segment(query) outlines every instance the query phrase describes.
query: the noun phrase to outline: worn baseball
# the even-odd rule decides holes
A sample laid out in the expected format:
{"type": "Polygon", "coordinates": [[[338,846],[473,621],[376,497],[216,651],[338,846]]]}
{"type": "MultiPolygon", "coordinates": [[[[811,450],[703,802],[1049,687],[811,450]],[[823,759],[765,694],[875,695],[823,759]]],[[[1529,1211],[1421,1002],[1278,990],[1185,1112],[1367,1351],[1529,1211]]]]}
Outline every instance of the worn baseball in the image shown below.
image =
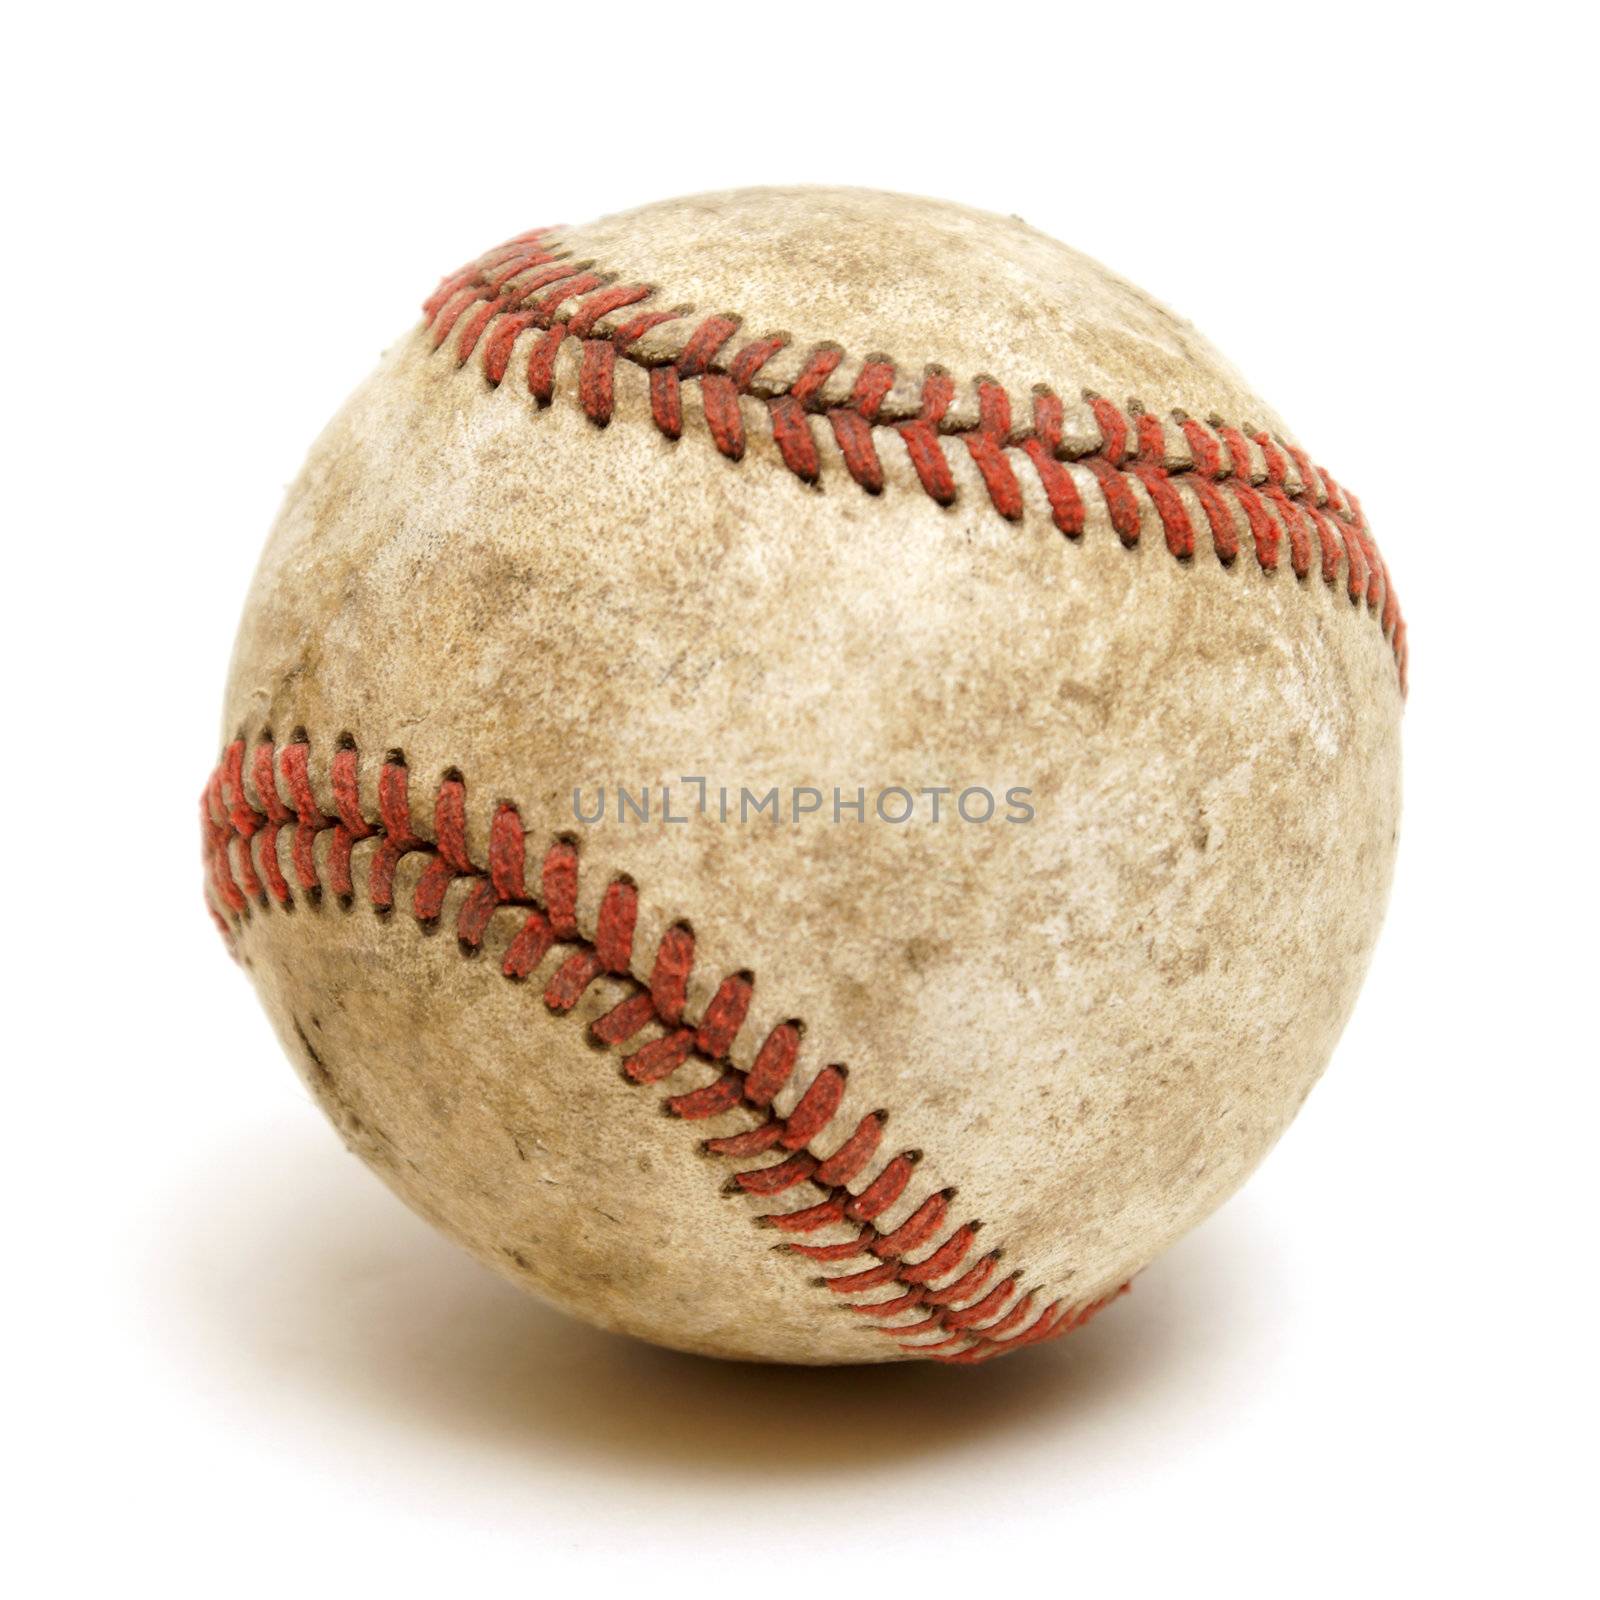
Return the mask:
{"type": "Polygon", "coordinates": [[[1014,219],[879,192],[776,188],[709,195],[518,236],[453,273],[315,445],[270,537],[246,605],[226,690],[222,753],[203,800],[209,903],[307,1085],[346,1143],[412,1207],[511,1281],[595,1323],[688,1351],[789,1362],[980,1361],[1078,1328],[1240,1185],[1288,1124],[1330,1056],[1376,941],[1396,841],[1405,633],[1387,571],[1356,502],[1193,328],[1099,265],[1014,219]]]}

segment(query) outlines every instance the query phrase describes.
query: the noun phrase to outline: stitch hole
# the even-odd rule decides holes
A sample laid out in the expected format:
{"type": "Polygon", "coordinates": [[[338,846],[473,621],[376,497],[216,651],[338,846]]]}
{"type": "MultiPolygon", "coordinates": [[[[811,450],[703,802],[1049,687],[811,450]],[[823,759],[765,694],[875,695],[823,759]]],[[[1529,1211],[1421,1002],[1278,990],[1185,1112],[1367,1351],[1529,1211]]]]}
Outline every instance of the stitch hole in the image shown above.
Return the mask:
{"type": "Polygon", "coordinates": [[[352,751],[357,749],[357,744],[353,734],[347,730],[339,733],[336,739],[336,748],[341,751],[348,750],[352,751]]]}

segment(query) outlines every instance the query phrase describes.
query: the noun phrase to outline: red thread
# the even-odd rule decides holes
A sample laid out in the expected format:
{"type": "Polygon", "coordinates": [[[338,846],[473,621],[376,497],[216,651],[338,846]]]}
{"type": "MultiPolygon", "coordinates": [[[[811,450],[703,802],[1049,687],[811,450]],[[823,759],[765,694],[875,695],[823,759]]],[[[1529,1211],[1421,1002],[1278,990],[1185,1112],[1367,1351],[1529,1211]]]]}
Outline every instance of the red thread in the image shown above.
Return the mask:
{"type": "Polygon", "coordinates": [[[866,1167],[882,1138],[883,1116],[874,1112],[863,1118],[854,1131],[818,1168],[817,1180],[830,1185],[846,1185],[866,1167]]]}
{"type": "Polygon", "coordinates": [[[619,881],[610,885],[604,895],[598,916],[595,948],[602,970],[619,974],[627,972],[630,959],[637,912],[637,893],[631,883],[619,881]]]}
{"type": "Polygon", "coordinates": [[[693,1035],[690,1030],[681,1029],[648,1043],[625,1061],[625,1072],[635,1081],[641,1083],[655,1083],[672,1074],[687,1061],[693,1048],[693,1035]]]}
{"type": "Polygon", "coordinates": [[[747,975],[737,974],[725,979],[707,1008],[697,1035],[697,1049],[710,1059],[718,1059],[727,1054],[743,1022],[752,998],[753,984],[747,975]]]}
{"type": "Polygon", "coordinates": [[[745,1158],[771,1150],[781,1138],[784,1124],[778,1119],[772,1117],[767,1122],[738,1134],[728,1135],[708,1139],[704,1144],[707,1151],[715,1154],[745,1158]]]}
{"type": "Polygon", "coordinates": [[[510,303],[504,300],[484,301],[462,327],[462,332],[456,343],[456,362],[458,366],[465,365],[471,356],[484,329],[495,316],[510,309],[510,303]]]}
{"type": "Polygon", "coordinates": [[[681,390],[677,369],[669,367],[653,368],[650,373],[650,391],[652,418],[659,431],[672,440],[678,439],[682,432],[681,390]]]}
{"type": "Polygon", "coordinates": [[[815,442],[806,413],[791,395],[777,396],[769,402],[773,437],[786,466],[805,482],[815,484],[819,478],[820,465],[815,442]]]}
{"type": "Polygon", "coordinates": [[[1182,418],[1179,424],[1190,447],[1193,460],[1193,470],[1203,478],[1214,480],[1225,475],[1229,469],[1223,461],[1221,449],[1215,437],[1199,423],[1189,418],[1182,418]]]}
{"type": "Polygon", "coordinates": [[[1230,508],[1220,492],[1206,477],[1196,475],[1187,480],[1205,512],[1211,529],[1214,550],[1221,564],[1230,565],[1238,555],[1238,538],[1233,516],[1230,508]]]}
{"type": "Polygon", "coordinates": [[[785,1023],[774,1029],[761,1047],[746,1081],[746,1097],[752,1105],[767,1106],[787,1081],[798,1055],[800,1034],[797,1024],[785,1023]]]}
{"type": "Polygon", "coordinates": [[[528,390],[539,404],[548,406],[553,400],[555,363],[566,334],[564,329],[558,327],[548,330],[531,348],[527,368],[528,390]]]}
{"type": "Polygon", "coordinates": [[[799,1152],[775,1164],[734,1174],[733,1183],[746,1192],[764,1197],[779,1194],[810,1178],[817,1165],[815,1158],[804,1152],[799,1152]]]}
{"type": "Polygon", "coordinates": [[[1034,434],[1024,439],[1023,448],[1033,465],[1050,504],[1054,523],[1060,532],[1072,538],[1080,537],[1084,529],[1084,507],[1072,475],[1057,457],[1063,430],[1063,407],[1058,397],[1047,391],[1038,391],[1034,399],[1034,434]]]}
{"type": "Polygon", "coordinates": [[[1280,485],[1272,484],[1265,492],[1265,496],[1277,514],[1280,521],[1288,531],[1291,548],[1291,566],[1297,578],[1304,578],[1309,573],[1311,561],[1311,543],[1309,521],[1301,510],[1280,485]]]}
{"type": "Polygon", "coordinates": [[[513,345],[520,334],[533,325],[534,320],[530,313],[502,316],[485,347],[484,360],[484,374],[491,384],[498,385],[503,379],[508,366],[513,345]]]}
{"type": "Polygon", "coordinates": [[[862,416],[848,409],[837,409],[827,413],[848,472],[858,484],[872,494],[879,494],[884,486],[883,470],[873,438],[872,428],[862,416]]]}
{"type": "Polygon", "coordinates": [[[1262,497],[1242,479],[1236,475],[1228,482],[1233,496],[1243,508],[1254,542],[1258,561],[1263,570],[1274,571],[1278,564],[1280,532],[1268,513],[1262,497]]]}
{"type": "MultiPolygon", "coordinates": [[[[1136,404],[1125,411],[1098,393],[1083,396],[1100,435],[1099,446],[1074,464],[1065,459],[1063,403],[1046,389],[1034,392],[1032,430],[1013,430],[1009,395],[991,379],[976,380],[977,420],[949,421],[957,385],[942,368],[926,369],[920,415],[900,422],[881,417],[896,382],[896,363],[880,355],[866,357],[845,399],[828,401],[824,390],[845,360],[838,345],[813,348],[792,379],[760,388],[777,454],[787,470],[808,485],[821,482],[824,463],[808,414],[822,413],[847,473],[865,492],[881,494],[887,484],[876,429],[895,428],[921,490],[943,507],[959,495],[944,436],[960,435],[994,511],[1012,521],[1027,515],[1019,467],[1031,466],[1059,532],[1076,539],[1085,530],[1085,490],[1097,492],[1122,543],[1135,547],[1141,532],[1140,484],[1162,527],[1167,550],[1180,561],[1193,557],[1199,533],[1179,486],[1187,482],[1209,526],[1213,551],[1227,565],[1238,555],[1237,505],[1263,570],[1275,570],[1285,533],[1295,575],[1305,578],[1314,566],[1331,586],[1343,565],[1349,586],[1378,616],[1404,676],[1404,622],[1385,569],[1355,503],[1295,445],[1214,419],[1209,427],[1178,412],[1171,419],[1188,450],[1171,443],[1168,424],[1136,404]],[[1228,501],[1211,489],[1218,481],[1228,484],[1228,501]]],[[[551,404],[557,383],[557,357],[566,338],[582,340],[576,396],[589,419],[603,426],[613,415],[615,360],[648,360],[629,352],[648,330],[687,317],[685,310],[641,310],[602,338],[595,333],[602,320],[653,299],[657,290],[644,284],[608,283],[602,273],[568,263],[547,230],[536,230],[447,277],[423,307],[436,348],[460,326],[455,355],[463,364],[481,347],[485,380],[502,383],[517,339],[531,327],[545,331],[529,348],[526,383],[538,404],[551,404]]],[[[676,440],[683,434],[683,384],[696,383],[712,443],[729,460],[742,461],[748,441],[739,399],[788,340],[782,333],[759,337],[724,355],[740,324],[734,316],[711,315],[690,326],[675,358],[660,365],[648,357],[651,420],[663,435],[676,440]]]]}
{"type": "Polygon", "coordinates": [[[1010,424],[1010,401],[1004,390],[992,381],[979,379],[977,385],[980,408],[980,426],[977,432],[966,435],[966,443],[997,511],[1009,520],[1020,520],[1024,509],[1021,488],[1006,453],[1010,424]]]}
{"type": "Polygon", "coordinates": [[[1130,547],[1137,543],[1140,533],[1140,516],[1137,502],[1129,486],[1129,476],[1117,470],[1109,461],[1096,456],[1085,457],[1085,463],[1098,480],[1112,525],[1124,544],[1130,547]]]}
{"type": "Polygon", "coordinates": [[[599,956],[592,947],[583,947],[571,954],[550,980],[544,992],[545,1004],[553,1011],[562,1012],[569,1011],[577,1005],[592,982],[601,975],[604,969],[599,956]]]}
{"type": "Polygon", "coordinates": [[[854,1220],[870,1221],[891,1207],[907,1186],[916,1161],[915,1153],[905,1152],[894,1157],[868,1187],[846,1205],[846,1214],[854,1220]]]}
{"type": "Polygon", "coordinates": [[[732,461],[741,461],[745,448],[744,428],[738,395],[731,379],[724,375],[708,374],[701,381],[701,398],[707,425],[718,450],[732,461]]]}
{"type": "Polygon", "coordinates": [[[604,286],[604,279],[590,272],[566,278],[549,294],[542,298],[533,308],[539,326],[548,326],[554,319],[559,308],[570,299],[588,294],[604,286]]]}
{"type": "MultiPolygon", "coordinates": [[[[767,1225],[788,1232],[810,1232],[822,1227],[837,1224],[843,1220],[843,1190],[824,1201],[798,1211],[771,1214],[761,1218],[767,1225]]],[[[858,1240],[849,1242],[848,1246],[826,1247],[831,1251],[838,1250],[841,1255],[830,1255],[827,1259],[840,1259],[844,1255],[860,1254],[862,1247],[858,1240]]],[[[824,1247],[804,1247],[790,1245],[790,1249],[808,1251],[824,1247]]],[[[713,1148],[709,1141],[707,1148],[713,1148]]]]}
{"type": "Polygon", "coordinates": [[[1268,434],[1258,431],[1249,435],[1261,451],[1266,467],[1268,482],[1286,488],[1288,484],[1289,460],[1285,453],[1277,447],[1268,434]]]}
{"type": "Polygon", "coordinates": [[[645,285],[613,285],[587,297],[585,305],[568,318],[568,329],[575,337],[588,338],[600,320],[618,310],[647,298],[653,291],[645,285]]]}
{"type": "Polygon", "coordinates": [[[808,407],[816,402],[825,382],[842,361],[842,350],[829,346],[818,349],[809,359],[789,388],[790,395],[800,404],[808,407]]]}
{"type": "Polygon", "coordinates": [[[1259,481],[1254,471],[1248,444],[1243,434],[1236,428],[1214,421],[1213,428],[1226,445],[1233,464],[1233,475],[1237,483],[1249,485],[1259,481]]]}
{"type": "Polygon", "coordinates": [[[729,364],[728,373],[735,385],[742,391],[748,388],[763,365],[788,343],[785,335],[775,335],[765,339],[755,341],[742,348],[729,364]]]}
{"type": "Polygon", "coordinates": [[[818,1074],[788,1117],[786,1127],[778,1142],[786,1149],[797,1149],[807,1145],[823,1131],[837,1110],[844,1095],[846,1075],[840,1067],[830,1066],[818,1074]]]}
{"type": "Polygon", "coordinates": [[[613,379],[616,354],[615,346],[608,341],[595,339],[584,341],[580,375],[580,398],[583,409],[592,422],[602,426],[610,422],[613,406],[613,379]]]}
{"type": "Polygon", "coordinates": [[[615,878],[601,895],[592,942],[577,927],[580,858],[573,842],[558,839],[543,852],[536,904],[527,884],[525,833],[515,806],[501,801],[491,812],[484,865],[472,853],[467,786],[459,772],[446,771],[433,789],[430,837],[416,827],[409,767],[397,752],[377,769],[375,816],[363,803],[359,753],[348,739],[334,752],[326,773],[334,814],[324,814],[315,797],[308,744],[299,738],[277,751],[265,734],[252,749],[241,739],[227,746],[202,795],[203,852],[213,913],[230,939],[253,907],[292,906],[293,893],[277,858],[285,828],[299,892],[317,892],[316,841],[326,834],[329,884],[348,901],[354,893],[350,851],[367,840],[365,895],[379,911],[393,906],[397,863],[413,852],[428,856],[409,909],[424,927],[442,916],[453,884],[462,881],[455,928],[464,953],[479,950],[495,912],[514,909],[523,918],[500,963],[505,978],[524,981],[554,956],[543,999],[552,1012],[570,1012],[602,978],[629,991],[589,1027],[597,1042],[619,1048],[653,1025],[663,1030],[623,1059],[625,1075],[638,1084],[658,1083],[693,1068],[710,1077],[665,1099],[666,1110],[689,1122],[763,1110],[765,1121],[704,1141],[709,1152],[734,1159],[773,1158],[732,1174],[733,1188],[758,1197],[778,1197],[806,1187],[821,1197],[759,1219],[792,1237],[848,1226],[850,1237],[788,1246],[818,1262],[863,1264],[825,1280],[830,1293],[846,1297],[890,1291],[854,1307],[910,1353],[938,1359],[983,1359],[1081,1323],[1093,1309],[1052,1306],[1040,1313],[1012,1278],[992,1287],[995,1253],[973,1260],[978,1222],[949,1227],[950,1189],[925,1195],[889,1228],[877,1224],[905,1196],[916,1168],[916,1152],[896,1154],[856,1193],[848,1186],[869,1172],[883,1137],[884,1113],[869,1112],[821,1158],[848,1096],[848,1074],[830,1064],[805,1082],[786,1117],[770,1109],[800,1071],[800,1024],[786,1021],[771,1029],[744,1073],[728,1057],[752,1004],[753,982],[747,973],[731,974],[718,986],[696,1028],[683,1015],[694,963],[694,932],[680,922],[661,935],[645,982],[635,972],[640,895],[629,879],[615,878]],[[893,1320],[924,1307],[929,1314],[909,1325],[893,1320]],[[245,788],[246,753],[255,800],[245,788]]]}
{"type": "Polygon", "coordinates": [[[666,1104],[671,1113],[687,1120],[698,1120],[716,1116],[738,1105],[742,1097],[742,1080],[737,1073],[727,1073],[710,1084],[694,1091],[669,1098],[666,1104]]]}
{"type": "Polygon", "coordinates": [[[893,363],[884,358],[869,358],[863,365],[852,392],[851,405],[858,414],[868,422],[875,421],[880,407],[892,388],[895,380],[895,369],[893,363]]]}
{"type": "Polygon", "coordinates": [[[716,354],[737,330],[738,324],[735,319],[713,316],[704,320],[690,337],[676,363],[680,376],[687,378],[700,376],[711,370],[716,354]]]}
{"type": "Polygon", "coordinates": [[[644,337],[645,333],[662,324],[679,320],[679,313],[671,311],[654,311],[641,313],[618,328],[611,337],[620,350],[625,351],[644,337]]]}
{"type": "Polygon", "coordinates": [[[948,506],[954,503],[956,496],[955,483],[935,428],[925,420],[919,419],[902,425],[898,431],[905,442],[912,465],[925,492],[940,505],[948,506]]]}
{"type": "Polygon", "coordinates": [[[681,1022],[693,960],[694,942],[692,932],[684,924],[676,924],[667,930],[658,947],[650,984],[652,1005],[663,1020],[673,1026],[681,1022]]]}
{"type": "Polygon", "coordinates": [[[656,1019],[657,1013],[648,993],[635,993],[592,1024],[590,1031],[594,1038],[607,1045],[617,1045],[627,1042],[641,1029],[656,1019]]]}
{"type": "Polygon", "coordinates": [[[948,1196],[942,1192],[928,1197],[907,1220],[894,1230],[880,1237],[870,1248],[872,1254],[885,1258],[896,1257],[921,1246],[937,1233],[942,1226],[948,1210],[948,1196]]]}
{"type": "Polygon", "coordinates": [[[1114,467],[1121,463],[1126,453],[1129,430],[1127,420],[1119,410],[1108,401],[1097,395],[1086,395],[1087,399],[1101,433],[1102,439],[1099,455],[1114,467]]]}
{"type": "Polygon", "coordinates": [[[1161,466],[1142,463],[1131,468],[1132,474],[1145,486],[1161,520],[1169,552],[1179,559],[1189,559],[1194,554],[1194,531],[1181,498],[1173,488],[1167,473],[1161,466]]]}
{"type": "Polygon", "coordinates": [[[1165,431],[1157,419],[1148,412],[1140,411],[1135,418],[1138,441],[1137,458],[1142,465],[1162,468],[1166,466],[1166,452],[1165,431]]]}

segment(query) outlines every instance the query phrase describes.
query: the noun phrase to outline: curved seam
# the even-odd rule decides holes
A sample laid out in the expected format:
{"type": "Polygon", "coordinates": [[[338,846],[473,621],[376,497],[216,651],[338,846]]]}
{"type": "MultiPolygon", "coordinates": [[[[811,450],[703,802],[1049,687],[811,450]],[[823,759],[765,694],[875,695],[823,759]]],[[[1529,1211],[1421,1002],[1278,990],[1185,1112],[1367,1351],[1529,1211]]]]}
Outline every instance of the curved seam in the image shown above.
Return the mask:
{"type": "Polygon", "coordinates": [[[1088,390],[1072,409],[1044,383],[1033,386],[1028,421],[1018,421],[1010,392],[986,375],[972,379],[976,412],[958,410],[956,384],[943,366],[926,365],[915,401],[906,402],[895,361],[876,354],[854,364],[835,343],[817,343],[789,376],[774,376],[770,365],[791,340],[779,333],[736,342],[742,319],[722,313],[696,318],[692,308],[647,309],[660,293],[656,285],[620,282],[551,240],[553,229],[535,229],[499,246],[444,279],[422,307],[435,352],[448,346],[459,368],[478,355],[482,377],[493,388],[504,382],[525,333],[524,382],[540,406],[553,403],[562,374],[558,363],[569,340],[579,344],[576,398],[591,422],[604,428],[614,416],[616,361],[623,359],[648,373],[650,420],[670,440],[683,435],[685,387],[695,390],[712,443],[729,461],[743,461],[747,444],[745,398],[764,405],[772,439],[785,469],[812,487],[822,487],[822,452],[829,436],[848,476],[870,495],[886,488],[879,443],[896,434],[924,493],[944,507],[959,499],[945,441],[961,440],[996,513],[1015,522],[1026,514],[1024,479],[1031,468],[1057,530],[1074,540],[1085,532],[1085,492],[1097,493],[1125,546],[1139,544],[1148,506],[1171,555],[1187,564],[1206,537],[1217,560],[1231,566],[1244,544],[1264,572],[1279,570],[1286,547],[1294,577],[1305,581],[1314,570],[1377,619],[1405,691],[1408,666],[1406,626],[1389,573],[1357,499],[1291,441],[1214,416],[1203,422],[1175,409],[1163,418],[1137,400],[1124,408],[1088,390]],[[661,347],[662,325],[694,321],[689,332],[661,347]],[[813,420],[829,425],[820,445],[813,420]]]}
{"type": "Polygon", "coordinates": [[[724,978],[697,1023],[686,1014],[695,936],[683,922],[668,928],[657,944],[648,980],[633,974],[638,890],[622,876],[606,885],[593,939],[577,928],[580,855],[573,841],[557,838],[543,853],[537,891],[526,882],[527,839],[516,806],[502,801],[491,816],[487,865],[474,861],[466,843],[466,781],[449,771],[435,790],[432,839],[414,828],[405,758],[392,751],[379,771],[377,816],[361,805],[359,752],[344,740],[326,773],[335,813],[323,813],[312,782],[309,743],[298,737],[279,749],[266,733],[251,747],[243,737],[228,744],[201,797],[202,836],[212,912],[228,943],[255,908],[292,910],[298,895],[316,902],[327,889],[347,910],[355,903],[354,848],[369,844],[366,897],[380,914],[396,908],[396,870],[404,856],[421,852],[430,858],[411,896],[410,912],[423,929],[437,927],[456,880],[470,880],[455,919],[460,952],[477,955],[492,916],[508,907],[524,914],[500,964],[505,979],[525,981],[556,951],[566,952],[543,990],[544,1004],[555,1015],[570,1013],[598,980],[619,979],[629,992],[589,1025],[594,1040],[619,1049],[654,1025],[662,1030],[622,1058],[624,1076],[640,1086],[661,1083],[692,1063],[717,1071],[713,1081],[667,1096],[665,1110],[684,1121],[707,1120],[739,1106],[762,1114],[756,1127],[702,1142],[709,1153],[742,1161],[767,1154],[775,1159],[734,1171],[729,1188],[764,1200],[800,1190],[808,1205],[762,1214],[756,1222],[791,1236],[782,1247],[820,1265],[851,1264],[815,1280],[909,1355],[967,1365],[1080,1327],[1128,1286],[1088,1303],[1044,1299],[1040,1287],[1023,1288],[1021,1271],[998,1275],[1001,1251],[978,1249],[979,1218],[953,1225],[951,1187],[927,1195],[889,1229],[879,1223],[910,1188],[919,1153],[897,1152],[857,1191],[884,1136],[885,1111],[863,1115],[825,1157],[813,1148],[824,1135],[839,1135],[848,1074],[840,1065],[825,1065],[807,1082],[786,1117],[773,1111],[774,1099],[798,1078],[802,1023],[786,1021],[771,1029],[747,1070],[734,1065],[729,1053],[749,1011],[755,980],[745,971],[724,978]],[[828,1243],[801,1242],[806,1236],[842,1227],[853,1237],[828,1243]],[[279,837],[289,833],[291,885],[279,855],[279,837]],[[246,792],[246,759],[258,802],[246,792]],[[886,1320],[921,1312],[911,1324],[886,1320]],[[318,866],[318,840],[330,836],[318,866]]]}

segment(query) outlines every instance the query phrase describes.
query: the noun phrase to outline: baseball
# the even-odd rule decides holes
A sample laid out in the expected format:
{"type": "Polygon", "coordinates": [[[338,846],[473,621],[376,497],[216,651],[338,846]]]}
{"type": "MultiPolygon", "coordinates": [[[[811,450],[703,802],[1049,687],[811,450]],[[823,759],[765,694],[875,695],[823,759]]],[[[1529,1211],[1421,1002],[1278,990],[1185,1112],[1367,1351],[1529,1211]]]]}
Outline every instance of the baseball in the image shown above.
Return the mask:
{"type": "Polygon", "coordinates": [[[264,549],[227,677],[220,757],[202,800],[207,901],[310,1091],[347,1144],[412,1208],[514,1283],[594,1323],[689,1352],[786,1362],[981,1361],[1079,1328],[1241,1184],[1292,1119],[1332,1052],[1376,940],[1395,853],[1406,643],[1395,592],[1357,501],[1194,329],[1118,276],[1013,218],[864,190],[760,189],[669,201],[579,227],[534,228],[451,273],[314,446],[264,549]]]}

